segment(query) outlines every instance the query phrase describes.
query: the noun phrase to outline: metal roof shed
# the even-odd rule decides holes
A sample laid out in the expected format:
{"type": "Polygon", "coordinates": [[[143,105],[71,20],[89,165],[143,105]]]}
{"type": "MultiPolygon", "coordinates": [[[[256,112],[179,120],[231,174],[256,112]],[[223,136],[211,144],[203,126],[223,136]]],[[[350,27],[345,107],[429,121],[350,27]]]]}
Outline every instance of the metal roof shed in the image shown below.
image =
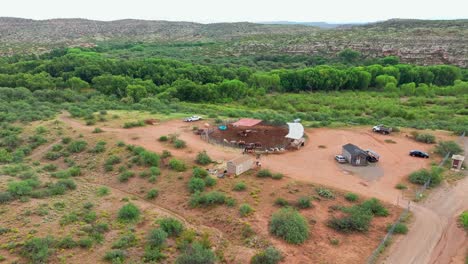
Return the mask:
{"type": "Polygon", "coordinates": [[[296,140],[301,139],[304,135],[304,128],[302,124],[300,123],[287,123],[287,124],[289,128],[289,132],[285,137],[287,138],[296,140]]]}

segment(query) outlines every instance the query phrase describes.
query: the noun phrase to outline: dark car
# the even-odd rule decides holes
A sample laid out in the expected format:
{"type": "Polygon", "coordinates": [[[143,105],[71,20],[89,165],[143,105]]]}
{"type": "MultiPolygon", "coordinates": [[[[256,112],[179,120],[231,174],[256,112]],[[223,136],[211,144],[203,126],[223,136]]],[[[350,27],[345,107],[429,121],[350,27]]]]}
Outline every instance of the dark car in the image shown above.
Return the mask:
{"type": "Polygon", "coordinates": [[[414,150],[410,151],[409,155],[414,157],[429,158],[429,154],[426,153],[418,150],[414,150]]]}

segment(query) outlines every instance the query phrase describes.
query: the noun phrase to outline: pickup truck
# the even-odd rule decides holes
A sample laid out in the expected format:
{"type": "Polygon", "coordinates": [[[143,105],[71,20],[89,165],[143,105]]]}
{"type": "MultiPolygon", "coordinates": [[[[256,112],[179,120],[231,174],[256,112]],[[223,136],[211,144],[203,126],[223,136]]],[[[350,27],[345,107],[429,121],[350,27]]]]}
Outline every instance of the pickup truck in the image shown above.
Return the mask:
{"type": "Polygon", "coordinates": [[[390,134],[392,132],[392,128],[391,127],[387,127],[381,124],[376,126],[375,126],[372,128],[373,132],[384,134],[387,135],[385,134],[390,134]]]}
{"type": "Polygon", "coordinates": [[[191,122],[198,121],[202,119],[200,116],[192,116],[190,117],[186,118],[185,117],[184,122],[191,122]]]}

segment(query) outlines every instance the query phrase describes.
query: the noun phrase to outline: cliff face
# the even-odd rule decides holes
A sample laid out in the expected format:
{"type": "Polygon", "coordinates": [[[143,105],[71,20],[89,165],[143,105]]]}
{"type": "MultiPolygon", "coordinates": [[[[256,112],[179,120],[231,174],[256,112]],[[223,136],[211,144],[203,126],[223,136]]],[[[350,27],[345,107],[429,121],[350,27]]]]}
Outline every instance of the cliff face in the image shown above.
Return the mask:
{"type": "Polygon", "coordinates": [[[249,23],[226,23],[204,24],[181,22],[131,20],[123,20],[106,22],[81,19],[57,19],[40,21],[14,18],[0,18],[0,55],[9,55],[19,52],[42,52],[58,46],[92,46],[101,41],[181,42],[200,41],[223,41],[227,48],[237,54],[262,52],[270,52],[304,54],[318,54],[331,57],[345,48],[349,48],[360,51],[365,57],[379,57],[387,55],[398,55],[402,61],[424,65],[435,64],[452,64],[464,67],[468,65],[468,20],[431,21],[417,20],[391,20],[383,22],[357,26],[345,26],[332,29],[324,29],[300,25],[269,25],[249,23]]]}

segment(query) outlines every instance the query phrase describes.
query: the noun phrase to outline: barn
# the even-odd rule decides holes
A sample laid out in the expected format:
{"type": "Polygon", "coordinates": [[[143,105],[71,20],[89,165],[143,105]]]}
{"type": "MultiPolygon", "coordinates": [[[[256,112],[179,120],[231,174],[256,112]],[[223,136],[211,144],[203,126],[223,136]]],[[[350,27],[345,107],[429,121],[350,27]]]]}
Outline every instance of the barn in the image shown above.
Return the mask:
{"type": "Polygon", "coordinates": [[[252,169],[253,165],[254,165],[254,161],[251,156],[247,155],[241,155],[243,156],[238,157],[227,162],[227,173],[233,175],[239,175],[251,169],[252,169]]]}
{"type": "Polygon", "coordinates": [[[358,166],[367,166],[368,164],[368,155],[366,152],[355,145],[348,143],[350,144],[343,145],[342,150],[342,154],[345,158],[351,165],[358,166]]]}

